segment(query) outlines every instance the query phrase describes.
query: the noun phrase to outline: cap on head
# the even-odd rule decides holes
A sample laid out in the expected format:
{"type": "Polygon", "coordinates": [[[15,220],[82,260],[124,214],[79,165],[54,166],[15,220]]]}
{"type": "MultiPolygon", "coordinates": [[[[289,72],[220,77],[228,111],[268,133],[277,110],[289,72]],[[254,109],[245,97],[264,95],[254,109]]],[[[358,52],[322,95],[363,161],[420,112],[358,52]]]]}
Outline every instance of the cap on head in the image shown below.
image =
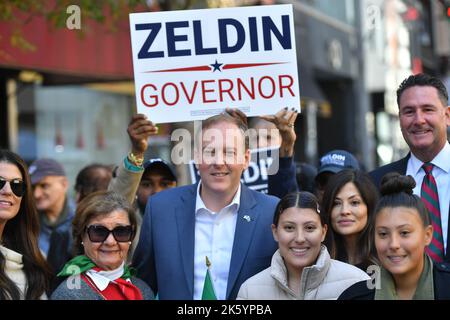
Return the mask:
{"type": "Polygon", "coordinates": [[[318,171],[318,175],[325,172],[337,173],[344,169],[354,169],[359,170],[360,168],[359,162],[357,160],[352,154],[344,150],[332,150],[323,156],[320,160],[320,166],[318,171]]]}
{"type": "Polygon", "coordinates": [[[173,172],[172,168],[163,160],[159,158],[153,158],[155,159],[150,159],[145,162],[143,166],[144,166],[144,175],[149,173],[153,171],[159,173],[171,181],[177,181],[175,174],[173,172]]]}
{"type": "Polygon", "coordinates": [[[53,159],[45,158],[35,160],[29,167],[29,172],[32,184],[36,184],[44,178],[48,176],[66,176],[66,174],[63,167],[60,163],[53,159]]]}

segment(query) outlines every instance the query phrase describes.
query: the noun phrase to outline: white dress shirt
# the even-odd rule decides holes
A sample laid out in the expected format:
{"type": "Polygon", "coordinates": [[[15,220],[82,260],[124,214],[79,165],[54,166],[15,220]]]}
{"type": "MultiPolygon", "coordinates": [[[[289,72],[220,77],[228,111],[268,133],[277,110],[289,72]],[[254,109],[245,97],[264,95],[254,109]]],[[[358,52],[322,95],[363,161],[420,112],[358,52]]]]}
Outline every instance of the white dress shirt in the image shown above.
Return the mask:
{"type": "MultiPolygon", "coordinates": [[[[432,174],[436,181],[437,185],[441,218],[444,245],[444,249],[446,252],[448,232],[448,226],[450,199],[450,144],[447,142],[444,147],[439,153],[431,162],[434,166],[432,172],[432,174]]],[[[411,156],[408,161],[406,174],[412,176],[416,182],[416,186],[413,191],[416,195],[420,196],[422,183],[425,173],[422,168],[423,162],[416,157],[411,152],[411,156]]]]}
{"type": "Polygon", "coordinates": [[[193,300],[200,300],[202,296],[204,282],[207,269],[205,257],[206,255],[211,263],[210,272],[215,292],[217,299],[222,300],[226,299],[227,286],[235,231],[237,218],[237,214],[240,204],[241,184],[239,187],[231,203],[218,212],[213,212],[206,207],[200,195],[201,181],[197,189],[195,216],[195,233],[194,256],[194,289],[193,300]]]}

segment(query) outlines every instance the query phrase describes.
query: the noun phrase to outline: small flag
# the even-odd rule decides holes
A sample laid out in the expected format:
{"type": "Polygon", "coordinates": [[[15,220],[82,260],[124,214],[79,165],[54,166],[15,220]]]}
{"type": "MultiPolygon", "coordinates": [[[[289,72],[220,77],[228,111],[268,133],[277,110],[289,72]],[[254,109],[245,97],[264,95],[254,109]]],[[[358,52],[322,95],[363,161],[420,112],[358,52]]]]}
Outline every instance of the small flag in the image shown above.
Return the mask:
{"type": "Polygon", "coordinates": [[[217,300],[217,298],[214,289],[213,283],[211,277],[209,268],[211,264],[207,256],[205,256],[206,260],[207,271],[206,272],[205,278],[202,295],[202,300],[217,300]]]}

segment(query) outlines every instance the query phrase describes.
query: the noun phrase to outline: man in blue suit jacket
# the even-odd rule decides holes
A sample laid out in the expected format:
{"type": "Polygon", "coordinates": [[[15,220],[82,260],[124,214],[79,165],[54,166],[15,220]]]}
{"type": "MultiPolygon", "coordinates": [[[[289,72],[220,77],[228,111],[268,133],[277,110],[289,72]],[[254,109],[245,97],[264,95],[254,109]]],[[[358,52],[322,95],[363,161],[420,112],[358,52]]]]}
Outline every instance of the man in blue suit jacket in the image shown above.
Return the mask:
{"type": "Polygon", "coordinates": [[[201,179],[198,184],[163,191],[153,196],[147,204],[138,245],[133,258],[133,265],[138,269],[138,276],[145,280],[158,295],[160,299],[201,299],[204,277],[206,273],[205,256],[212,262],[210,271],[217,298],[222,299],[235,299],[241,285],[245,280],[269,266],[271,258],[277,247],[271,232],[271,224],[278,198],[253,191],[241,184],[240,180],[242,172],[247,168],[250,157],[247,137],[245,137],[246,126],[241,121],[226,114],[221,114],[203,121],[201,133],[196,137],[195,156],[201,179]]]}
{"type": "Polygon", "coordinates": [[[403,175],[410,175],[416,180],[416,187],[413,192],[420,195],[422,181],[425,175],[422,165],[429,162],[434,165],[432,173],[437,182],[441,218],[443,230],[443,236],[446,241],[445,260],[450,263],[450,239],[449,234],[450,224],[450,145],[447,139],[447,129],[450,124],[450,106],[448,106],[448,93],[443,83],[437,78],[424,74],[419,74],[411,76],[404,80],[397,91],[397,101],[399,109],[399,117],[402,134],[411,151],[405,158],[381,167],[369,173],[379,189],[382,177],[389,172],[397,172],[403,175]]]}

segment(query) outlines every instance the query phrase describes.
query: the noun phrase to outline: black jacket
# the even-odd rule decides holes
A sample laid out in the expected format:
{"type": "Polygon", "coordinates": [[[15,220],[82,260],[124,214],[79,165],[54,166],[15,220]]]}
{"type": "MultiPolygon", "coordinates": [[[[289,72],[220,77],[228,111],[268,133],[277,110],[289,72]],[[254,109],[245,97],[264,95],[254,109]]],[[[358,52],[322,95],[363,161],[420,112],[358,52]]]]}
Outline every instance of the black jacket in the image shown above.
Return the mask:
{"type": "Polygon", "coordinates": [[[405,175],[407,170],[407,165],[410,155],[409,153],[407,156],[395,162],[385,165],[370,172],[369,173],[373,181],[378,189],[380,189],[381,185],[381,180],[384,175],[391,172],[397,172],[402,175],[405,175]]]}
{"type": "MultiPolygon", "coordinates": [[[[433,268],[433,272],[434,292],[435,300],[450,300],[450,263],[434,263],[433,268]]],[[[369,289],[367,285],[367,281],[362,281],[357,283],[356,283],[348,288],[339,296],[338,300],[374,300],[375,294],[375,289],[369,289]]]]}

